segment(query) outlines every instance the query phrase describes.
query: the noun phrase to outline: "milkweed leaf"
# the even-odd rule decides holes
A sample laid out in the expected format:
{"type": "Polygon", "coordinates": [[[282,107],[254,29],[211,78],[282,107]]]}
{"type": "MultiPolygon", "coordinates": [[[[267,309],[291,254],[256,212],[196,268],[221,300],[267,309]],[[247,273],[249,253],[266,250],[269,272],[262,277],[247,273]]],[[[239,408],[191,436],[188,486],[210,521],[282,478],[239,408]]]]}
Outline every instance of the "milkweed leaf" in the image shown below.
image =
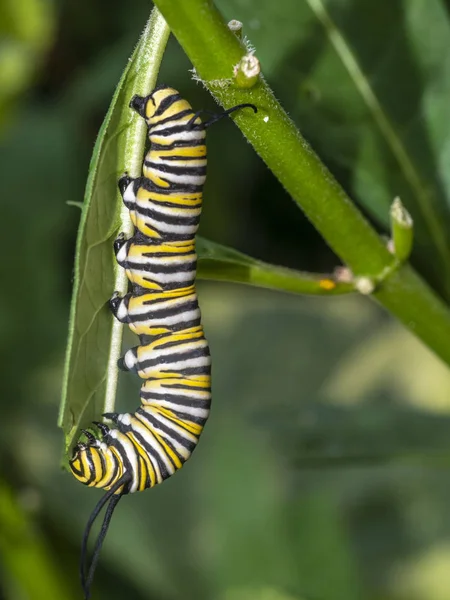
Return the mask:
{"type": "Polygon", "coordinates": [[[64,430],[67,451],[69,450],[80,427],[89,426],[92,420],[113,409],[117,382],[117,362],[121,347],[122,325],[114,320],[108,308],[108,301],[114,290],[125,293],[127,285],[125,273],[116,267],[112,245],[118,232],[132,233],[132,226],[117,189],[117,179],[126,171],[132,176],[139,176],[145,143],[146,125],[129,107],[129,101],[134,94],[148,94],[154,86],[169,33],[168,27],[158,11],[154,9],[138,44],[121,78],[100,131],[91,160],[76,248],[74,282],[59,424],[64,430]]]}

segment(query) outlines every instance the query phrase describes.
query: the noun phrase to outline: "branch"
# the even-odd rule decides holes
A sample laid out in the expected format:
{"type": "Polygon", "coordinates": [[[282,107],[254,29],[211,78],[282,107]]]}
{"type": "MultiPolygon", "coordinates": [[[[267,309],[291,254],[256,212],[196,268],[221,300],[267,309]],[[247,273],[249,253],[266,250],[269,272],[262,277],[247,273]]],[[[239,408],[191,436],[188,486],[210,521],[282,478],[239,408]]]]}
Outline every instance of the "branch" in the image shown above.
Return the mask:
{"type": "Polygon", "coordinates": [[[377,284],[372,295],[446,362],[450,365],[450,313],[448,309],[425,282],[407,265],[394,266],[395,257],[390,254],[382,241],[313,151],[284,111],[261,76],[251,88],[240,88],[233,84],[234,68],[248,52],[243,43],[228,27],[211,0],[154,0],[159,9],[196,69],[196,73],[220,104],[227,108],[240,103],[251,102],[259,108],[256,116],[247,111],[238,111],[234,119],[257,152],[308,217],[330,246],[349,266],[355,275],[371,279],[377,284]]]}

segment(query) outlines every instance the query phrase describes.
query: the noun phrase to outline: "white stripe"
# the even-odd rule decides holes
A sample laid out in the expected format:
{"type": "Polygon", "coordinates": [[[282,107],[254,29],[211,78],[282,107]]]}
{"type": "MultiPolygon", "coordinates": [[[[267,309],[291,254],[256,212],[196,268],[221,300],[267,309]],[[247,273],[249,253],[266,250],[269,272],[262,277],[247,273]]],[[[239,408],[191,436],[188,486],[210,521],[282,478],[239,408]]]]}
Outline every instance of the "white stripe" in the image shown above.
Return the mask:
{"type": "Polygon", "coordinates": [[[151,255],[145,250],[141,253],[133,252],[128,254],[128,260],[131,262],[146,265],[146,264],[175,266],[181,264],[193,262],[198,258],[195,252],[191,252],[184,254],[167,257],[163,256],[151,255]]]}
{"type": "MultiPolygon", "coordinates": [[[[164,448],[158,441],[154,436],[151,425],[146,426],[137,418],[133,414],[133,417],[130,423],[132,430],[140,434],[143,438],[156,452],[166,467],[167,471],[171,474],[175,473],[175,468],[168,457],[164,448]]],[[[149,454],[150,459],[152,454],[149,454]]]]}
{"type": "MultiPolygon", "coordinates": [[[[180,395],[199,400],[209,400],[211,396],[210,392],[206,390],[196,389],[178,388],[174,388],[170,386],[153,387],[154,381],[146,381],[142,386],[142,391],[147,392],[145,391],[155,394],[165,395],[177,397],[180,395]]],[[[147,400],[147,403],[152,402],[147,400]]]]}
{"type": "Polygon", "coordinates": [[[138,312],[138,307],[145,309],[149,312],[155,312],[172,308],[176,306],[177,308],[186,302],[194,301],[197,299],[196,294],[190,293],[183,296],[165,299],[158,299],[155,301],[151,301],[152,294],[148,294],[148,298],[138,297],[131,297],[129,305],[129,311],[134,311],[138,312]]]}
{"type": "MultiPolygon", "coordinates": [[[[165,439],[170,441],[175,448],[176,452],[180,455],[186,460],[190,457],[191,452],[181,444],[174,438],[171,435],[160,429],[158,429],[158,434],[165,439]]],[[[142,419],[143,427],[151,430],[154,426],[150,423],[141,415],[136,415],[137,421],[142,419]]],[[[160,414],[153,410],[143,409],[144,412],[154,417],[157,421],[161,421],[160,414]]]]}
{"type": "Polygon", "coordinates": [[[165,156],[161,157],[159,154],[160,151],[155,151],[155,155],[153,157],[153,153],[150,153],[151,159],[150,159],[153,164],[162,164],[168,166],[174,166],[187,168],[192,167],[202,167],[207,165],[207,161],[206,158],[201,158],[188,160],[184,160],[181,158],[177,160],[173,160],[169,159],[165,156]]]}
{"type": "Polygon", "coordinates": [[[150,273],[143,271],[134,270],[134,272],[140,273],[143,277],[152,282],[162,283],[166,283],[181,282],[191,281],[195,279],[196,271],[183,272],[179,272],[171,274],[157,273],[150,273]]]}
{"type": "Polygon", "coordinates": [[[147,215],[139,215],[141,221],[150,226],[151,229],[155,229],[164,232],[168,232],[180,234],[192,234],[196,232],[198,228],[198,224],[191,225],[171,224],[161,222],[152,218],[147,215]]]}
{"type": "Polygon", "coordinates": [[[131,474],[132,476],[131,485],[128,492],[133,493],[137,491],[139,485],[138,476],[138,464],[137,460],[136,451],[132,443],[128,438],[128,437],[117,430],[111,430],[109,435],[119,443],[123,450],[127,458],[131,465],[131,474]]]}
{"type": "MultiPolygon", "coordinates": [[[[202,210],[201,206],[193,208],[188,207],[184,207],[177,205],[165,206],[159,203],[154,202],[150,199],[145,200],[137,200],[137,206],[140,207],[153,210],[156,213],[164,215],[186,217],[192,217],[199,216],[202,210]]],[[[170,202],[170,196],[168,196],[167,201],[170,202]]]]}
{"type": "Polygon", "coordinates": [[[165,172],[160,171],[144,165],[144,170],[147,177],[150,177],[150,173],[164,180],[171,182],[179,182],[187,184],[203,185],[206,179],[206,175],[199,175],[177,174],[165,172]]]}
{"type": "MultiPolygon", "coordinates": [[[[160,136],[154,131],[149,132],[150,142],[159,144],[164,145],[170,145],[171,142],[179,140],[182,141],[187,141],[194,140],[205,139],[206,135],[204,130],[190,130],[188,131],[180,132],[167,136],[160,136]]],[[[149,157],[151,154],[151,149],[148,155],[149,157]]]]}
{"type": "Polygon", "coordinates": [[[193,368],[205,366],[209,366],[211,363],[210,357],[201,357],[188,359],[169,363],[166,363],[145,368],[138,366],[138,371],[142,373],[141,378],[150,377],[152,373],[160,373],[176,371],[182,370],[188,368],[193,368]]]}
{"type": "Polygon", "coordinates": [[[162,407],[170,409],[171,411],[184,413],[193,416],[203,418],[208,418],[210,412],[208,408],[193,407],[171,403],[170,401],[165,400],[161,400],[157,405],[162,407]]]}
{"type": "MultiPolygon", "coordinates": [[[[180,340],[178,345],[165,348],[154,347],[150,344],[144,346],[140,346],[138,350],[139,361],[151,358],[152,359],[181,352],[189,352],[197,349],[206,348],[208,344],[204,338],[200,338],[200,339],[187,342],[180,340]]],[[[170,335],[164,340],[170,341],[170,335]]]]}
{"type": "Polygon", "coordinates": [[[163,131],[167,129],[167,128],[171,128],[177,126],[186,126],[189,121],[190,117],[183,116],[177,119],[172,119],[165,123],[158,122],[151,126],[148,133],[154,134],[152,133],[163,131]]]}
{"type": "MultiPolygon", "coordinates": [[[[185,321],[185,322],[196,319],[200,317],[200,310],[198,309],[196,310],[188,311],[169,317],[162,318],[162,317],[153,316],[147,319],[149,327],[155,327],[159,325],[165,325],[169,326],[185,321]]],[[[145,322],[145,318],[148,313],[139,313],[131,312],[131,317],[138,318],[140,323],[145,322]]]]}
{"type": "MultiPolygon", "coordinates": [[[[159,422],[166,426],[166,427],[175,431],[182,437],[183,437],[197,445],[197,437],[192,434],[169,419],[166,418],[159,413],[155,415],[159,422]]],[[[153,413],[155,412],[151,408],[143,407],[144,412],[153,413]]]]}

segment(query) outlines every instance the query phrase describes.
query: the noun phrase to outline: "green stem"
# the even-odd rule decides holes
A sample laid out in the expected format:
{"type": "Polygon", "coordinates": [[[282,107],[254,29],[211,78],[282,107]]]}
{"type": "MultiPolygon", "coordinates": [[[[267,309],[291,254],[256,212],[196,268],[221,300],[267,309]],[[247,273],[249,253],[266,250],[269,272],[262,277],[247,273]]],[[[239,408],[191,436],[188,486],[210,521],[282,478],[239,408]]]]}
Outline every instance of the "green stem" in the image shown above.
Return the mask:
{"type": "Polygon", "coordinates": [[[247,52],[241,41],[229,29],[211,0],[154,0],[158,7],[195,67],[198,76],[213,94],[217,101],[227,108],[239,103],[250,102],[258,106],[258,114],[254,115],[249,111],[238,112],[234,119],[260,156],[302,209],[330,246],[355,273],[378,281],[383,273],[390,273],[373,295],[443,359],[450,365],[450,312],[424,281],[407,266],[392,271],[393,258],[379,237],[303,138],[277,101],[267,84],[262,78],[251,89],[240,89],[225,83],[233,78],[233,69],[247,52]]]}
{"type": "Polygon", "coordinates": [[[423,216],[440,256],[441,269],[446,270],[449,265],[449,244],[434,207],[430,193],[421,179],[400,137],[383,109],[368,80],[347,42],[331,18],[322,0],[307,0],[311,9],[322,24],[331,43],[353,81],[358,91],[372,114],[374,120],[390,148],[404,176],[416,198],[418,207],[423,216]]]}
{"type": "Polygon", "coordinates": [[[200,259],[198,275],[200,279],[240,283],[275,290],[280,290],[291,293],[309,295],[327,296],[347,294],[356,291],[353,283],[338,282],[331,276],[299,272],[283,267],[279,267],[261,262],[250,264],[214,259],[200,259]]]}

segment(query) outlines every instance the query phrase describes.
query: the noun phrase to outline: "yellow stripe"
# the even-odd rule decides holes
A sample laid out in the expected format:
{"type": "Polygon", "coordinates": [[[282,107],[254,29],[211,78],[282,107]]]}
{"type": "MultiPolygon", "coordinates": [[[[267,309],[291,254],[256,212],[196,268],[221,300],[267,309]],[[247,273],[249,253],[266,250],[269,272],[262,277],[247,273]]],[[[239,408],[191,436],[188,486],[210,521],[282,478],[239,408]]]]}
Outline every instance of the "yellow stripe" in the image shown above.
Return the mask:
{"type": "Polygon", "coordinates": [[[100,479],[98,483],[98,487],[102,488],[106,486],[110,481],[117,474],[115,471],[115,465],[111,456],[110,452],[104,452],[103,456],[105,460],[105,472],[103,478],[100,479]]]}
{"type": "Polygon", "coordinates": [[[170,187],[170,183],[158,176],[152,168],[147,168],[144,163],[143,171],[143,175],[150,180],[160,187],[165,188],[170,187]]]}
{"type": "Polygon", "coordinates": [[[160,291],[162,287],[155,283],[150,281],[142,276],[137,275],[134,271],[126,270],[127,278],[133,283],[142,287],[146,289],[152,289],[160,291]]]}
{"type": "Polygon", "coordinates": [[[169,156],[195,157],[201,158],[206,157],[206,144],[196,146],[176,147],[172,149],[165,149],[150,151],[154,152],[155,156],[158,156],[162,158],[169,156]]]}
{"type": "Polygon", "coordinates": [[[149,258],[158,254],[174,254],[174,257],[161,257],[161,261],[175,259],[179,257],[188,259],[195,254],[195,247],[191,242],[190,245],[181,246],[147,245],[133,244],[129,247],[127,258],[142,257],[140,256],[147,255],[143,258],[149,258]]]}
{"type": "MultiPolygon", "coordinates": [[[[157,440],[163,447],[166,454],[176,469],[180,469],[182,467],[182,463],[177,455],[168,445],[164,440],[164,439],[156,430],[152,428],[151,431],[157,440]]],[[[147,424],[147,430],[149,427],[147,424]]]]}
{"type": "MultiPolygon", "coordinates": [[[[152,125],[155,125],[160,122],[160,121],[186,110],[190,110],[192,114],[184,116],[182,121],[188,121],[194,115],[191,105],[185,100],[180,98],[180,100],[178,100],[169,106],[162,114],[152,118],[152,125]]],[[[167,125],[170,126],[170,124],[167,125]]]]}
{"type": "MultiPolygon", "coordinates": [[[[140,457],[144,460],[146,471],[149,476],[150,482],[150,488],[157,484],[157,477],[153,465],[149,456],[136,437],[133,432],[134,431],[129,431],[127,435],[137,450],[140,457]]],[[[132,417],[132,420],[140,421],[137,417],[132,417]]]]}
{"type": "Polygon", "coordinates": [[[185,430],[193,434],[194,436],[199,437],[203,429],[201,425],[194,423],[189,423],[174,416],[172,412],[167,409],[162,408],[158,406],[155,407],[155,411],[160,413],[171,421],[175,423],[185,430]]]}
{"type": "Polygon", "coordinates": [[[95,477],[93,481],[90,485],[95,487],[102,478],[103,472],[101,459],[99,455],[99,452],[97,448],[91,447],[91,452],[94,469],[95,477]]]}
{"type": "MultiPolygon", "coordinates": [[[[202,326],[190,328],[189,333],[185,333],[186,329],[181,333],[175,334],[156,340],[147,346],[141,346],[141,348],[147,348],[156,349],[160,346],[162,346],[169,342],[172,343],[172,342],[193,341],[203,338],[203,331],[199,328],[202,326]]],[[[173,346],[173,350],[177,349],[173,346]]]]}

